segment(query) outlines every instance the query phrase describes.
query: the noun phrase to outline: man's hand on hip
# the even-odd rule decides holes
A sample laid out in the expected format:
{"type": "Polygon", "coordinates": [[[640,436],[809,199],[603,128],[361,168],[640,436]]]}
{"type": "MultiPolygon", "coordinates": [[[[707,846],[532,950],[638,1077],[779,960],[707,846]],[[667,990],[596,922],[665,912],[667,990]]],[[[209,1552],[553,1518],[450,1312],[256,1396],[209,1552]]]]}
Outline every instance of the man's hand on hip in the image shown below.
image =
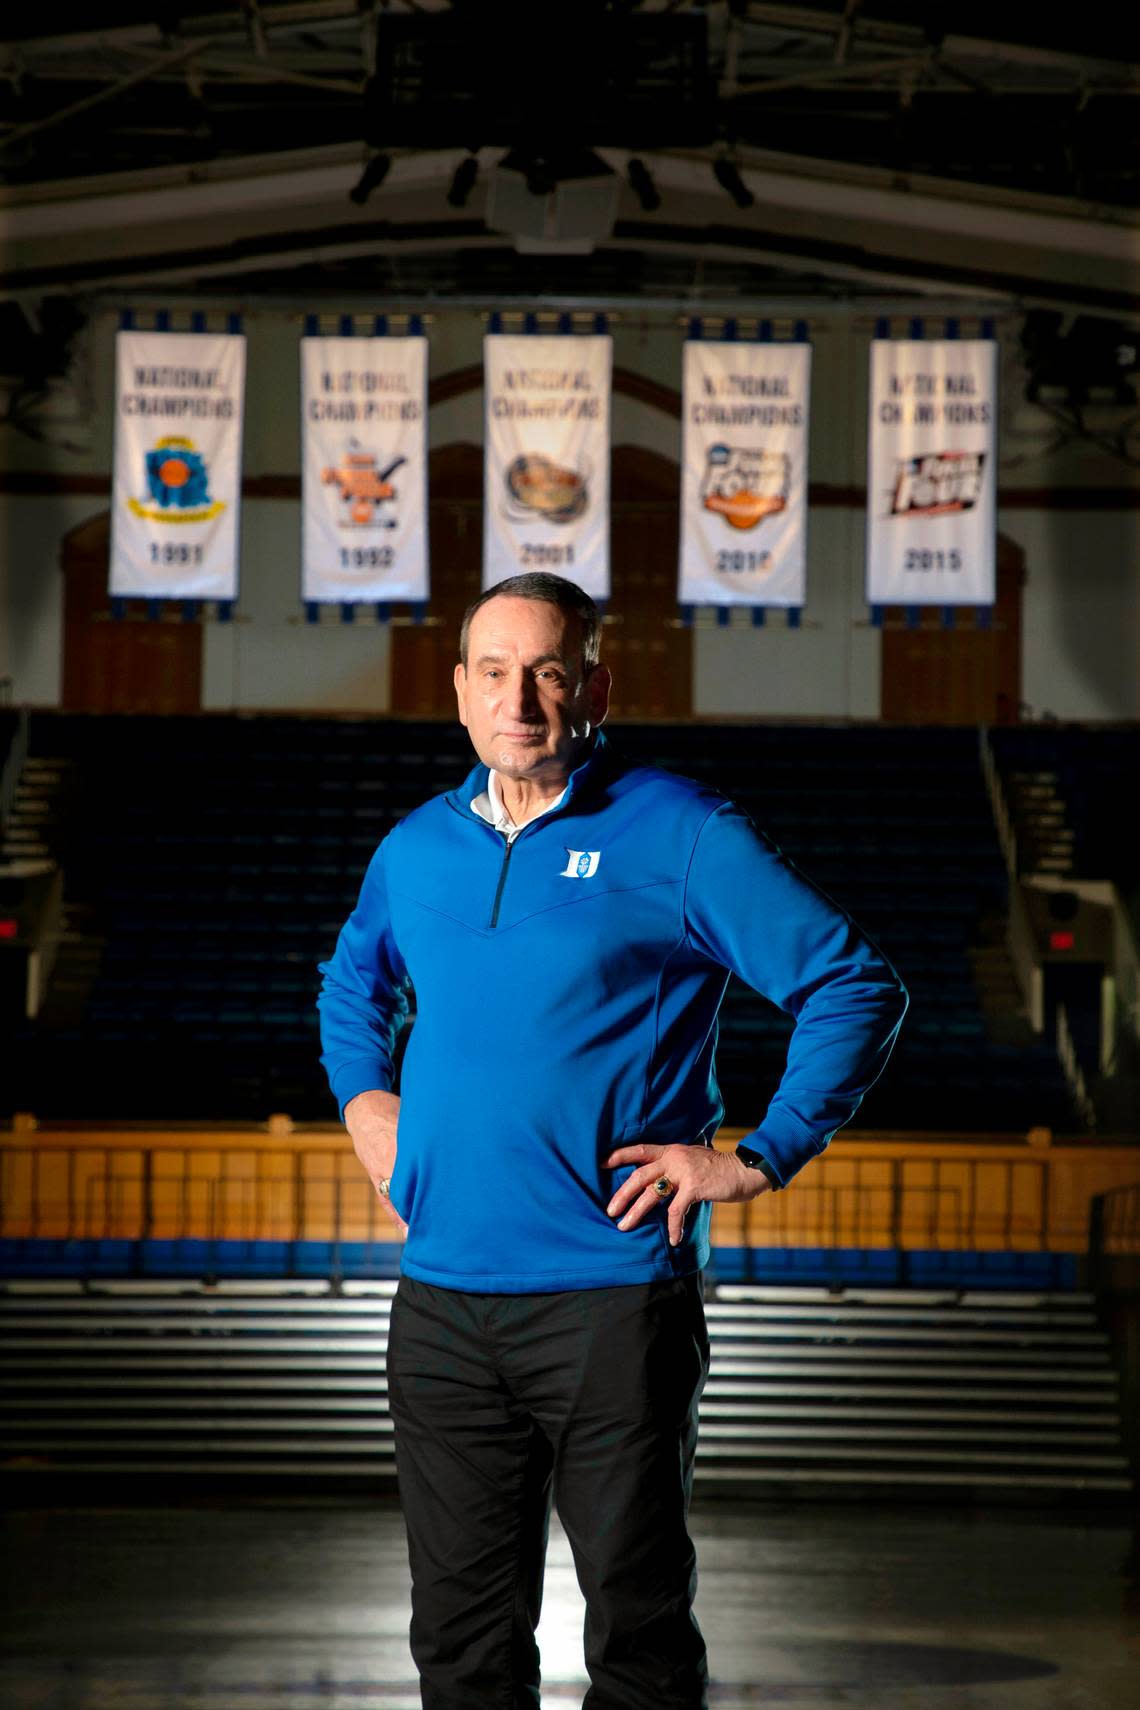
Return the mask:
{"type": "Polygon", "coordinates": [[[748,1201],[772,1187],[762,1172],[745,1164],[732,1153],[720,1152],[706,1145],[659,1145],[640,1143],[616,1149],[604,1161],[607,1168],[630,1164],[641,1165],[615,1193],[607,1209],[623,1231],[635,1227],[653,1208],[661,1206],[663,1197],[655,1191],[654,1183],[665,1177],[674,1188],[668,1196],[668,1225],[670,1245],[680,1244],[685,1215],[693,1205],[703,1201],[748,1201]]]}
{"type": "Polygon", "coordinates": [[[344,1121],[358,1158],[375,1187],[385,1213],[402,1234],[407,1234],[407,1226],[388,1197],[387,1185],[395,1168],[400,1100],[397,1095],[377,1089],[362,1092],[348,1102],[344,1111],[344,1121]]]}

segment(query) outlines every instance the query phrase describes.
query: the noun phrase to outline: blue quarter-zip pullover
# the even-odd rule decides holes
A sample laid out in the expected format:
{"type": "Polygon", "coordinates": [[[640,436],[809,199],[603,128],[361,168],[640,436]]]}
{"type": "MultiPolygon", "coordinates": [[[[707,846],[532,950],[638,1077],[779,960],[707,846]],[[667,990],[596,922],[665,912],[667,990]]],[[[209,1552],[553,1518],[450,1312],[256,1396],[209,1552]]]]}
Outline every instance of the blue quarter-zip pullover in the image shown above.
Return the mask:
{"type": "Polygon", "coordinates": [[[797,1018],[784,1074],[748,1145],[763,1154],[783,1186],[848,1121],[887,1061],[907,1004],[902,984],[882,953],[730,803],[700,783],[658,769],[624,764],[600,733],[555,810],[526,825],[510,845],[470,807],[487,785],[487,767],[477,766],[460,789],[427,802],[397,825],[372,857],[357,905],[321,973],[322,1060],[341,1111],[362,1090],[393,1088],[393,1047],[414,987],[417,1015],[403,1065],[393,1202],[409,1226],[402,1271],[423,1281],[469,1292],[531,1293],[667,1279],[699,1268],[708,1260],[709,1205],[691,1210],[680,1247],[669,1247],[665,1206],[625,1232],[605,1212],[613,1191],[633,1170],[602,1167],[612,1148],[638,1141],[708,1143],[723,1115],[714,1066],[718,1011],[731,971],[797,1018]]]}

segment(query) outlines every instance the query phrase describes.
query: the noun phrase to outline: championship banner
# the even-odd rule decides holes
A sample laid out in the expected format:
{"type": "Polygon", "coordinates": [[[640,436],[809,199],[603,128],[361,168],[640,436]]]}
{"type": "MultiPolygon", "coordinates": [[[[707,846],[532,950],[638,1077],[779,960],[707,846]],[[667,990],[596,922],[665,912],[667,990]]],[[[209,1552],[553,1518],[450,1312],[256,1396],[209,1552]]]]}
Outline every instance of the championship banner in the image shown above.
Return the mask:
{"type": "Polygon", "coordinates": [[[812,346],[805,342],[716,342],[697,339],[684,344],[683,377],[682,500],[678,600],[683,606],[702,604],[801,607],[805,604],[808,428],[812,346]]]}
{"type": "Polygon", "coordinates": [[[111,541],[110,592],[114,597],[177,598],[232,601],[237,597],[242,418],[246,342],[243,334],[173,333],[122,331],[117,334],[117,373],[111,541]]]}
{"type": "Polygon", "coordinates": [[[421,336],[385,337],[308,337],[301,339],[302,463],[302,597],[305,602],[425,602],[428,596],[427,471],[427,339],[421,336]]]}
{"type": "Polygon", "coordinates": [[[867,600],[872,605],[993,605],[995,594],[997,347],[995,340],[882,340],[871,343],[867,520],[867,600]]]}
{"type": "Polygon", "coordinates": [[[609,490],[612,339],[607,335],[489,335],[484,340],[486,423],[483,588],[527,571],[544,570],[567,576],[597,600],[609,597],[609,490]]]}

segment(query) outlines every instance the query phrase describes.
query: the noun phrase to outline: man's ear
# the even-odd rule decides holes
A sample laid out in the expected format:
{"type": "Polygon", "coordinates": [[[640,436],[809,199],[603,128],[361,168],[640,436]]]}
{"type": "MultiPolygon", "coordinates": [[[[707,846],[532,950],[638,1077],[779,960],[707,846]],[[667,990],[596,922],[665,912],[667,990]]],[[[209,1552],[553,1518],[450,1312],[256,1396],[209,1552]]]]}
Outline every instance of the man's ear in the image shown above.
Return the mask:
{"type": "Polygon", "coordinates": [[[453,680],[457,698],[458,716],[460,722],[466,729],[467,725],[466,700],[466,667],[460,662],[455,667],[453,680]]]}
{"type": "Polygon", "coordinates": [[[607,667],[599,664],[593,668],[587,681],[586,688],[591,725],[597,727],[602,724],[608,714],[612,680],[611,673],[607,667]]]}

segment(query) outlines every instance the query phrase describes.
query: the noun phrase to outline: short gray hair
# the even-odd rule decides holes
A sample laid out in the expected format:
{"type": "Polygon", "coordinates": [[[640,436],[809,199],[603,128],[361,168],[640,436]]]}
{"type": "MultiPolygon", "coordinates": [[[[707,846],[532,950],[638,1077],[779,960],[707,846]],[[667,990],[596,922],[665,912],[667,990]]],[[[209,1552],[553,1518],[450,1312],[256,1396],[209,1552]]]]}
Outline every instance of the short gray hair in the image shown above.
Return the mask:
{"type": "Polygon", "coordinates": [[[486,604],[496,597],[505,596],[553,604],[561,610],[576,615],[581,624],[583,661],[586,674],[599,663],[602,618],[595,601],[576,584],[565,578],[546,572],[529,572],[509,578],[484,591],[467,609],[462,620],[459,641],[460,661],[467,669],[470,626],[475,614],[486,604]]]}

